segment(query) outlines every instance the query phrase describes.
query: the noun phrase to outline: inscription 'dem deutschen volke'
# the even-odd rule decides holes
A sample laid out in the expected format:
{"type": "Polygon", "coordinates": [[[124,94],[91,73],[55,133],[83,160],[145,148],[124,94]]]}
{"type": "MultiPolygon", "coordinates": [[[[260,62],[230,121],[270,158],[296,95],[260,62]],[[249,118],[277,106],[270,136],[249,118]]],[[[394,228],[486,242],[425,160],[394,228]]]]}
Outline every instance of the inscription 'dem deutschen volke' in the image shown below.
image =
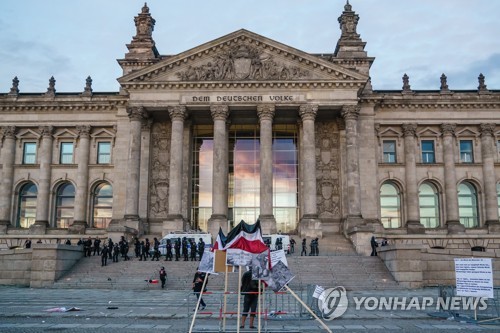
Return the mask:
{"type": "Polygon", "coordinates": [[[191,96],[187,96],[184,98],[186,102],[197,103],[212,103],[217,102],[221,103],[228,102],[238,103],[253,102],[263,102],[286,103],[295,102],[300,101],[302,96],[294,95],[238,95],[209,95],[191,96]]]}

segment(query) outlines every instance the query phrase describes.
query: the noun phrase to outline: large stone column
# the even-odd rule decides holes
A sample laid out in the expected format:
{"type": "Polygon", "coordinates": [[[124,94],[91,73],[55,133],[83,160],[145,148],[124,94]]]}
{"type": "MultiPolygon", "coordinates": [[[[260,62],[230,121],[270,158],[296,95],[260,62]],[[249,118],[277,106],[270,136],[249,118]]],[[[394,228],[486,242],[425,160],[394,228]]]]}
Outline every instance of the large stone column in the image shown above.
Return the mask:
{"type": "MultiPolygon", "coordinates": [[[[6,126],[2,128],[3,144],[1,145],[2,151],[1,157],[2,161],[2,165],[0,193],[0,234],[6,234],[8,228],[11,223],[11,210],[12,190],[14,170],[15,148],[16,139],[15,135],[17,130],[15,126],[6,126]]],[[[0,143],[2,143],[2,137],[0,137],[0,143]]]]}
{"type": "Polygon", "coordinates": [[[415,139],[417,127],[417,123],[406,123],[401,126],[404,134],[405,156],[405,169],[406,191],[407,220],[406,225],[408,233],[425,233],[424,226],[420,223],[419,212],[419,203],[418,188],[416,174],[416,155],[415,148],[416,144],[415,139]]]}
{"type": "Polygon", "coordinates": [[[358,120],[360,109],[359,105],[349,105],[343,107],[341,114],[345,122],[346,148],[346,161],[347,166],[346,170],[347,186],[347,200],[348,204],[347,209],[347,217],[344,223],[344,230],[349,233],[353,228],[365,224],[361,214],[361,200],[360,185],[359,162],[358,125],[358,120]]]}
{"type": "Polygon", "coordinates": [[[163,231],[165,235],[169,230],[184,230],[184,221],[181,210],[182,204],[182,187],[183,149],[184,121],[186,117],[186,107],[179,105],[168,107],[168,111],[172,122],[171,129],[171,143],[170,156],[169,179],[168,208],[168,213],[167,220],[164,224],[163,231]]]}
{"type": "Polygon", "coordinates": [[[87,213],[88,182],[89,174],[89,159],[90,135],[91,125],[82,125],[75,127],[79,135],[78,148],[78,167],[77,182],[75,198],[75,207],[74,220],[73,224],[68,228],[71,233],[84,234],[85,230],[88,226],[86,213],[87,213]]]}
{"type": "Polygon", "coordinates": [[[41,137],[39,160],[40,161],[39,178],[36,215],[35,224],[30,227],[30,232],[34,234],[44,234],[49,224],[50,189],[53,140],[52,134],[54,129],[53,126],[41,126],[39,129],[41,137]]]}
{"type": "Polygon", "coordinates": [[[493,150],[494,144],[493,139],[496,126],[494,123],[485,123],[480,125],[481,131],[481,145],[483,169],[483,183],[485,196],[486,216],[486,224],[490,232],[495,232],[500,231],[500,227],[498,211],[497,193],[496,186],[496,178],[494,164],[494,154],[493,150]]]}
{"type": "Polygon", "coordinates": [[[127,111],[130,121],[130,136],[128,162],[126,196],[126,204],[124,217],[126,226],[131,227],[141,232],[142,227],[138,213],[139,197],[140,175],[141,145],[141,129],[143,121],[147,118],[147,113],[143,107],[128,107],[127,111]]]}
{"type": "Polygon", "coordinates": [[[226,105],[211,105],[210,109],[212,117],[214,121],[214,137],[213,160],[213,174],[212,197],[212,214],[208,222],[208,230],[215,238],[221,226],[226,233],[227,231],[228,191],[228,131],[226,126],[226,122],[229,115],[229,107],[226,105]]]}
{"type": "Polygon", "coordinates": [[[273,166],[272,143],[272,124],[275,111],[275,105],[267,104],[258,105],[257,110],[260,126],[260,214],[259,218],[261,222],[262,230],[263,234],[271,234],[276,233],[276,221],[273,212],[273,166]]]}
{"type": "Polygon", "coordinates": [[[315,129],[315,119],[318,109],[318,105],[314,104],[300,104],[299,114],[302,120],[303,132],[302,138],[303,140],[302,148],[303,160],[303,188],[304,210],[299,225],[299,232],[302,237],[322,237],[322,226],[317,214],[317,202],[316,198],[317,194],[316,183],[315,129]]]}
{"type": "Polygon", "coordinates": [[[443,146],[444,164],[445,184],[446,206],[446,222],[448,233],[452,234],[457,233],[464,232],[465,228],[459,221],[458,198],[458,194],[456,180],[453,137],[455,132],[456,124],[448,123],[441,124],[441,128],[443,135],[443,146]]]}

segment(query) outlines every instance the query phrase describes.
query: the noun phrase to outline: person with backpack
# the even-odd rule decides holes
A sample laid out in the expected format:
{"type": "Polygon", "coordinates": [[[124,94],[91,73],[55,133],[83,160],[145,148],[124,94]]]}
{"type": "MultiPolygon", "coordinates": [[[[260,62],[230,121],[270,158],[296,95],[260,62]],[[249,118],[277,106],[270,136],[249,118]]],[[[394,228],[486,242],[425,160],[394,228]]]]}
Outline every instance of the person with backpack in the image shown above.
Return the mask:
{"type": "Polygon", "coordinates": [[[162,266],[159,272],[161,283],[161,288],[164,288],[166,283],[167,274],[164,267],[162,266]]]}

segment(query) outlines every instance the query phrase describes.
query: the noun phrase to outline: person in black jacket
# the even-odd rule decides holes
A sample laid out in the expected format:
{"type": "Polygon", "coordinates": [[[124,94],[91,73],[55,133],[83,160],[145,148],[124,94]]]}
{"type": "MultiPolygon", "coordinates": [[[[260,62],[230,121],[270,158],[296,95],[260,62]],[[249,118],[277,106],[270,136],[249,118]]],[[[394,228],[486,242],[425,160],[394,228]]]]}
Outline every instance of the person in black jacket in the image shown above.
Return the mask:
{"type": "Polygon", "coordinates": [[[306,239],[305,237],[302,241],[302,247],[301,256],[307,256],[307,248],[306,239]]]}
{"type": "Polygon", "coordinates": [[[188,261],[188,242],[186,238],[187,237],[183,237],[182,242],[182,253],[184,260],[184,261],[188,261]]]}
{"type": "Polygon", "coordinates": [[[378,243],[375,238],[376,237],[372,236],[370,241],[371,249],[372,249],[371,256],[377,256],[377,252],[376,248],[378,247],[378,243]]]}
{"type": "MultiPolygon", "coordinates": [[[[193,281],[193,290],[198,300],[199,298],[200,305],[199,309],[201,310],[205,309],[206,305],[206,304],[203,299],[204,298],[200,298],[200,294],[202,290],[204,280],[208,277],[206,277],[206,273],[198,271],[197,271],[194,276],[193,281]]],[[[203,291],[206,291],[206,282],[205,285],[205,290],[203,291]]]]}
{"type": "Polygon", "coordinates": [[[164,288],[165,286],[167,275],[167,274],[164,267],[162,266],[159,272],[161,283],[161,288],[164,288]]]}
{"type": "Polygon", "coordinates": [[[170,239],[167,239],[166,244],[166,261],[172,261],[173,256],[172,255],[172,244],[170,239]]]}
{"type": "Polygon", "coordinates": [[[151,260],[152,261],[154,261],[155,258],[158,262],[160,257],[159,246],[160,244],[157,238],[155,237],[154,236],[153,251],[153,256],[151,260]]]}
{"type": "Polygon", "coordinates": [[[181,246],[180,243],[180,239],[178,239],[180,238],[176,239],[174,244],[175,256],[175,261],[179,261],[180,255],[180,250],[181,246]]]}
{"type": "Polygon", "coordinates": [[[259,293],[258,295],[259,290],[258,281],[252,279],[252,271],[251,269],[243,274],[242,278],[241,287],[241,291],[244,295],[244,303],[242,315],[241,319],[240,328],[245,328],[245,322],[250,310],[250,314],[249,327],[252,329],[256,328],[254,325],[254,318],[255,318],[258,301],[259,293]]]}
{"type": "Polygon", "coordinates": [[[102,266],[107,266],[108,252],[108,248],[106,243],[101,251],[101,260],[102,266]]]}
{"type": "Polygon", "coordinates": [[[200,262],[202,258],[204,253],[205,248],[205,244],[202,238],[199,238],[198,249],[198,251],[200,262]]]}

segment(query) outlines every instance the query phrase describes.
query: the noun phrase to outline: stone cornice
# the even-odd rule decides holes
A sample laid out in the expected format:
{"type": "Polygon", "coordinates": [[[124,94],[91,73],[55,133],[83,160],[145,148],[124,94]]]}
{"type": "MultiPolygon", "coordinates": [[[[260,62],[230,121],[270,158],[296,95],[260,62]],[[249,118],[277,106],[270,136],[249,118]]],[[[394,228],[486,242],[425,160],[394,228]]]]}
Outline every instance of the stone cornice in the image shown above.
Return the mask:
{"type": "Polygon", "coordinates": [[[45,98],[39,101],[35,100],[31,100],[28,102],[13,101],[9,102],[0,100],[0,112],[5,111],[3,112],[36,111],[36,112],[43,111],[80,111],[91,112],[114,111],[117,107],[126,105],[127,101],[126,99],[121,100],[109,101],[104,102],[100,101],[85,103],[75,101],[53,102],[47,102],[45,98]]]}
{"type": "Polygon", "coordinates": [[[364,82],[343,80],[345,81],[280,81],[276,82],[268,81],[216,81],[184,82],[130,82],[122,83],[122,86],[130,90],[154,89],[158,90],[173,89],[178,89],[215,88],[238,88],[284,88],[282,89],[298,88],[311,89],[309,88],[322,89],[329,89],[333,88],[340,89],[359,89],[364,86],[364,82]]]}

